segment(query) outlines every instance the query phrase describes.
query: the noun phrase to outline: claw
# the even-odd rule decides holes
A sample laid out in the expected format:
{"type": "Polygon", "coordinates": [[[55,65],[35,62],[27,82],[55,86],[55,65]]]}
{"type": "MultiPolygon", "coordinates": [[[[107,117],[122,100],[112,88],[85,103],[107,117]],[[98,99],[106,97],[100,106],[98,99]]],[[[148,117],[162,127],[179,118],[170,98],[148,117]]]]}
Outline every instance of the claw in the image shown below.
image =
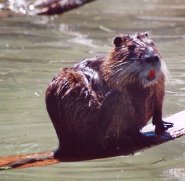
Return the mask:
{"type": "Polygon", "coordinates": [[[172,123],[163,121],[163,125],[165,129],[166,130],[174,126],[174,124],[172,123]]]}
{"type": "Polygon", "coordinates": [[[160,125],[156,125],[155,132],[157,135],[162,135],[165,131],[174,126],[174,124],[169,122],[162,121],[162,124],[160,125]]]}

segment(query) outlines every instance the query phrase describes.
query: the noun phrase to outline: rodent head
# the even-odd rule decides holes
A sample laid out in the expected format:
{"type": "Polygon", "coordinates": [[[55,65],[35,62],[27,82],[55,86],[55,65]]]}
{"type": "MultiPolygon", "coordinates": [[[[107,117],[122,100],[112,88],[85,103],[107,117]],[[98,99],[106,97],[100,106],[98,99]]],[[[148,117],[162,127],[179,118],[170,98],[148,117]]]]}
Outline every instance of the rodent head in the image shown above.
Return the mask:
{"type": "Polygon", "coordinates": [[[144,87],[150,86],[156,83],[161,76],[164,77],[163,67],[166,71],[164,60],[161,59],[161,56],[156,47],[154,43],[149,37],[148,33],[144,32],[145,33],[137,33],[133,35],[118,36],[114,38],[114,48],[106,62],[104,64],[105,77],[109,83],[113,86],[119,86],[128,84],[137,83],[144,87]]]}

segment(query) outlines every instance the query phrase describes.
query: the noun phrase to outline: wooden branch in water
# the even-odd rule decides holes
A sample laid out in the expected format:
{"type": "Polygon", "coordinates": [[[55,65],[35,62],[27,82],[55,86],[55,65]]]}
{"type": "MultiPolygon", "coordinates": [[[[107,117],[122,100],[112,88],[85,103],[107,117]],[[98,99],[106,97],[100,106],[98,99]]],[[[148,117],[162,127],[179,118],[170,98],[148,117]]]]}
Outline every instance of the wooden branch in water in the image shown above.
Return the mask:
{"type": "MultiPolygon", "coordinates": [[[[165,134],[162,135],[157,137],[158,141],[158,144],[160,144],[182,136],[185,135],[185,110],[184,110],[169,117],[164,119],[166,121],[174,124],[174,126],[173,127],[168,129],[165,133],[165,134]]],[[[142,131],[143,133],[147,135],[147,134],[149,135],[150,134],[154,134],[154,126],[151,124],[149,124],[143,128],[142,131]]]]}
{"type": "Polygon", "coordinates": [[[58,160],[53,158],[53,154],[50,152],[41,152],[39,153],[31,154],[17,155],[4,157],[0,157],[0,171],[5,170],[16,168],[25,168],[38,166],[42,166],[55,164],[61,162],[58,160]],[[12,167],[12,163],[16,163],[15,162],[17,163],[12,167]],[[42,159],[45,157],[47,157],[47,159],[42,159]],[[26,165],[24,162],[26,159],[26,165]]]}
{"type": "MultiPolygon", "coordinates": [[[[130,153],[126,154],[122,152],[124,151],[120,151],[101,156],[84,158],[74,159],[63,160],[65,159],[58,160],[54,158],[52,153],[50,152],[46,152],[34,154],[21,155],[4,157],[0,157],[0,170],[5,170],[15,168],[24,168],[38,166],[42,166],[54,164],[61,162],[68,161],[76,161],[92,159],[103,158],[107,157],[124,155],[128,155],[130,153]],[[16,163],[13,167],[12,164],[16,162],[16,163]],[[25,159],[26,160],[26,164],[24,164],[25,159]]],[[[164,134],[160,136],[156,136],[155,142],[151,143],[151,147],[156,146],[171,140],[175,140],[175,139],[184,135],[185,135],[185,110],[181,112],[180,112],[169,117],[165,119],[165,121],[173,123],[174,125],[173,127],[168,129],[164,134]]],[[[150,136],[155,136],[154,129],[155,128],[151,123],[143,128],[142,132],[150,138],[150,136]]],[[[151,148],[143,145],[139,147],[136,146],[138,145],[134,145],[133,150],[130,151],[133,152],[133,153],[144,149],[151,148]]]]}
{"type": "Polygon", "coordinates": [[[9,1],[5,3],[0,3],[0,6],[1,4],[2,8],[0,8],[0,17],[12,16],[21,15],[48,15],[61,14],[65,12],[69,11],[75,8],[77,8],[87,3],[89,3],[96,0],[36,0],[35,2],[31,1],[23,0],[21,1],[9,1]]]}
{"type": "Polygon", "coordinates": [[[33,5],[32,3],[33,12],[34,12],[39,15],[45,15],[60,14],[78,7],[90,2],[94,1],[96,0],[37,0],[33,5]]]}

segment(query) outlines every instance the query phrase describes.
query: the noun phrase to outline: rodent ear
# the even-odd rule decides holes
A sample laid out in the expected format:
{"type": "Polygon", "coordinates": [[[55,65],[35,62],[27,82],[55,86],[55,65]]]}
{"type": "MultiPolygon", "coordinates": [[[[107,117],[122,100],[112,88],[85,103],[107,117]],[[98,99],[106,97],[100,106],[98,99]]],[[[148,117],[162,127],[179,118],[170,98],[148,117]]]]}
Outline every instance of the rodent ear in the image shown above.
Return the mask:
{"type": "Polygon", "coordinates": [[[115,46],[115,47],[119,47],[122,46],[123,41],[121,36],[116,36],[113,41],[113,42],[115,46]]]}

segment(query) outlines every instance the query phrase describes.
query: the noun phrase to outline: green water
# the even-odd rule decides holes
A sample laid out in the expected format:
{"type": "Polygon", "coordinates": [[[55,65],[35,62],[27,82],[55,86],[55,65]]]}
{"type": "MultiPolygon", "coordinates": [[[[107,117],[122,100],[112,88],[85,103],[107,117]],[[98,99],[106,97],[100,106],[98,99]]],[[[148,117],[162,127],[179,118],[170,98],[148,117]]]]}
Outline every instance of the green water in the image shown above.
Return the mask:
{"type": "MultiPolygon", "coordinates": [[[[166,97],[164,105],[164,117],[168,116],[185,109],[185,0],[149,0],[140,0],[136,1],[132,0],[98,0],[83,7],[60,16],[48,17],[9,17],[0,19],[0,156],[42,152],[41,151],[54,150],[58,145],[54,129],[46,112],[44,98],[45,90],[49,82],[61,67],[69,66],[84,58],[105,54],[110,50],[112,38],[117,34],[122,33],[130,33],[142,31],[149,31],[156,42],[163,56],[167,61],[171,77],[166,87],[166,97]]],[[[51,180],[62,181],[114,180],[133,180],[168,181],[185,180],[185,137],[173,141],[138,153],[133,156],[125,156],[90,161],[63,163],[50,166],[13,170],[4,171],[0,173],[0,181],[37,181],[42,179],[47,181],[51,180]]]]}

